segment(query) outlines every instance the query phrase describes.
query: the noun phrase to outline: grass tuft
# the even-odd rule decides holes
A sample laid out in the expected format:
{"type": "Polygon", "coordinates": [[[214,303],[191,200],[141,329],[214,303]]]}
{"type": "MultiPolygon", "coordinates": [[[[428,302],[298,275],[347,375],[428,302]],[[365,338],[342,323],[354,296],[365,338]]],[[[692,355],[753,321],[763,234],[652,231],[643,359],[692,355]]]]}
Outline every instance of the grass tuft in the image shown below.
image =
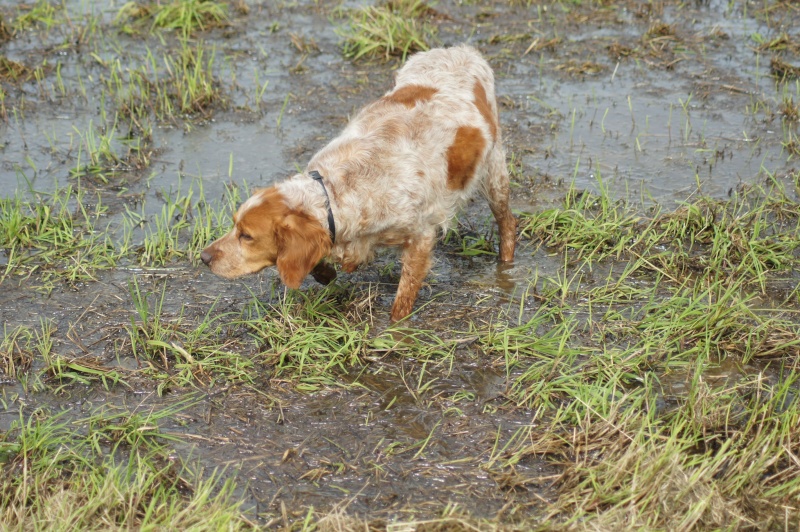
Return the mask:
{"type": "Polygon", "coordinates": [[[795,528],[800,522],[795,502],[800,492],[797,365],[800,360],[800,328],[796,318],[798,254],[797,222],[800,211],[795,186],[770,178],[766,187],[742,188],[727,201],[699,197],[669,213],[657,208],[645,210],[624,201],[614,201],[601,184],[598,193],[569,191],[560,207],[534,215],[522,215],[523,235],[535,235],[564,255],[564,268],[552,278],[534,278],[520,300],[516,318],[475,327],[479,347],[507,373],[506,400],[533,413],[533,420],[504,441],[498,440],[483,466],[505,489],[547,491],[555,484],[557,490],[545,506],[541,523],[559,522],[560,526],[599,529],[638,529],[795,528]],[[556,477],[525,476],[519,472],[532,463],[543,462],[559,471],[556,477]],[[788,282],[795,288],[777,290],[788,282]]]}
{"type": "Polygon", "coordinates": [[[562,427],[559,412],[552,423],[528,435],[527,442],[511,451],[517,460],[528,455],[543,456],[564,465],[559,498],[550,510],[549,517],[561,516],[567,524],[579,522],[592,527],[707,529],[746,525],[761,529],[797,525],[797,515],[786,512],[781,500],[788,501],[796,498],[800,489],[800,477],[796,466],[785,469],[794,459],[798,417],[797,398],[787,394],[792,386],[784,386],[759,388],[760,392],[776,394],[777,403],[789,398],[786,409],[776,412],[771,405],[750,403],[751,411],[738,413],[735,405],[742,404],[741,392],[735,388],[706,389],[698,404],[688,400],[683,408],[659,423],[652,410],[642,410],[645,398],[639,393],[638,408],[626,408],[623,400],[613,401],[607,408],[599,408],[599,398],[585,399],[580,420],[582,437],[576,438],[562,427]],[[713,427],[705,424],[710,418],[719,420],[713,427]]]}
{"type": "Polygon", "coordinates": [[[145,214],[144,204],[140,213],[127,208],[120,228],[104,222],[108,209],[98,196],[92,198],[81,185],[58,188],[51,194],[34,193],[36,199],[23,199],[21,192],[10,198],[0,199],[0,243],[8,258],[0,275],[0,283],[14,278],[29,279],[34,275],[39,289],[50,292],[60,280],[71,284],[93,279],[97,271],[111,269],[123,264],[137,263],[148,266],[160,266],[179,259],[196,260],[200,250],[211,240],[219,235],[229,222],[230,204],[239,200],[239,189],[230,188],[224,205],[206,202],[201,184],[199,188],[193,184],[185,191],[163,192],[164,203],[159,214],[151,217],[145,214]],[[136,237],[141,237],[141,243],[134,245],[136,237]]]}
{"type": "Polygon", "coordinates": [[[12,329],[5,323],[3,327],[3,337],[0,343],[0,369],[6,375],[23,383],[27,381],[28,373],[32,366],[33,361],[37,353],[43,356],[47,356],[52,346],[52,336],[54,329],[52,323],[42,320],[40,332],[24,325],[12,329]]]}
{"type": "Polygon", "coordinates": [[[6,56],[0,55],[0,80],[7,80],[15,82],[28,80],[33,78],[34,72],[32,69],[19,62],[7,58],[6,56]]]}
{"type": "Polygon", "coordinates": [[[779,106],[779,110],[784,120],[792,123],[800,121],[800,104],[796,104],[792,96],[784,96],[779,106]]]}
{"type": "Polygon", "coordinates": [[[207,118],[215,107],[225,104],[221,85],[214,75],[215,50],[207,48],[201,40],[193,44],[182,39],[180,53],[173,55],[167,54],[157,59],[150,51],[145,62],[137,68],[126,70],[118,59],[108,66],[108,74],[103,79],[108,94],[119,110],[120,115],[130,120],[131,128],[147,133],[152,129],[148,124],[151,116],[162,122],[194,117],[207,118]]]}
{"type": "Polygon", "coordinates": [[[336,309],[344,300],[345,294],[332,289],[302,292],[291,291],[276,305],[254,300],[247,311],[243,323],[254,337],[263,343],[259,357],[275,368],[273,381],[290,383],[298,390],[312,392],[327,386],[341,386],[341,382],[335,377],[362,365],[367,346],[369,328],[364,324],[353,325],[336,309]]]}
{"type": "Polygon", "coordinates": [[[411,52],[429,50],[435,38],[436,30],[427,20],[432,10],[423,0],[399,0],[380,6],[368,6],[361,8],[350,14],[351,20],[347,28],[340,28],[337,32],[343,39],[343,54],[350,59],[357,60],[361,58],[387,60],[394,56],[399,56],[403,61],[411,52]]]}
{"type": "Polygon", "coordinates": [[[800,235],[795,221],[800,213],[800,203],[789,198],[781,183],[775,182],[767,189],[742,189],[731,202],[702,197],[670,213],[657,212],[647,217],[640,214],[633,205],[611,200],[606,190],[599,195],[571,190],[566,196],[563,207],[543,211],[534,215],[522,215],[521,231],[523,235],[541,237],[546,245],[569,251],[570,260],[594,263],[610,258],[634,261],[637,269],[656,271],[674,279],[697,272],[732,281],[744,277],[765,289],[765,276],[768,271],[788,271],[798,266],[797,250],[800,246],[800,235]]]}
{"type": "Polygon", "coordinates": [[[69,173],[74,178],[89,177],[105,184],[119,173],[141,169],[149,164],[151,151],[149,147],[149,136],[142,137],[122,136],[118,130],[118,121],[116,116],[112,125],[95,130],[91,121],[86,132],[82,133],[74,128],[81,141],[78,151],[76,166],[69,173]]]}
{"type": "MultiPolygon", "coordinates": [[[[129,2],[123,5],[116,18],[117,22],[132,19],[136,21],[151,21],[151,30],[157,28],[179,31],[184,38],[191,36],[200,31],[228,25],[228,6],[212,0],[174,0],[167,2],[152,2],[141,4],[134,2],[129,2]]],[[[132,31],[127,26],[126,31],[132,31]]]]}
{"type": "Polygon", "coordinates": [[[0,43],[11,39],[13,35],[12,31],[6,23],[4,16],[2,12],[0,12],[0,43]]]}
{"type": "Polygon", "coordinates": [[[120,257],[107,233],[95,231],[106,210],[100,199],[90,200],[83,189],[69,187],[56,189],[52,194],[39,196],[35,201],[23,200],[19,192],[12,198],[0,199],[0,241],[8,256],[6,268],[0,277],[0,282],[14,276],[28,277],[35,273],[39,275],[45,291],[52,290],[54,281],[61,279],[74,283],[79,281],[93,279],[93,272],[100,269],[113,267],[120,257]]]}
{"type": "Polygon", "coordinates": [[[800,78],[800,67],[790,64],[777,56],[773,56],[770,62],[770,68],[772,75],[781,81],[800,78]]]}
{"type": "Polygon", "coordinates": [[[253,349],[249,342],[231,334],[228,320],[232,317],[227,315],[213,315],[214,305],[210,308],[207,314],[195,320],[184,316],[185,309],[181,308],[177,316],[169,316],[164,307],[166,284],[162,285],[161,294],[144,291],[135,278],[128,286],[135,313],[127,327],[128,339],[118,349],[118,356],[133,356],[158,383],[157,391],[162,394],[165,390],[190,386],[209,388],[221,383],[251,382],[253,378],[253,362],[245,354],[253,349]]]}
{"type": "Polygon", "coordinates": [[[196,527],[232,530],[250,529],[251,525],[243,516],[233,496],[235,485],[230,479],[223,481],[216,472],[205,477],[173,457],[165,444],[175,438],[160,431],[158,425],[161,420],[174,415],[184,404],[148,414],[121,414],[117,412],[99,411],[88,418],[70,421],[63,415],[50,415],[44,412],[18,418],[8,431],[0,434],[0,470],[5,480],[0,488],[0,519],[8,529],[49,528],[55,523],[69,523],[70,528],[116,530],[143,529],[191,529],[196,527]],[[88,434],[75,431],[75,426],[89,426],[88,434]]]}
{"type": "Polygon", "coordinates": [[[64,4],[55,3],[48,0],[39,0],[34,4],[22,4],[17,7],[17,16],[13,19],[11,23],[14,33],[29,29],[38,26],[42,26],[48,29],[60,22],[59,16],[64,4]]]}

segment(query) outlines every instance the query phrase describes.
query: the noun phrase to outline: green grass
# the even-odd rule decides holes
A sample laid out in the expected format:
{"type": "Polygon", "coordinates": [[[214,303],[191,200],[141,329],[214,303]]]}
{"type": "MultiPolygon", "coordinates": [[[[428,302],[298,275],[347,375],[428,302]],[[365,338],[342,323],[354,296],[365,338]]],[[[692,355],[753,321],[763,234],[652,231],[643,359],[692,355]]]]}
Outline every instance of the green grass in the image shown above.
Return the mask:
{"type": "Polygon", "coordinates": [[[85,133],[81,133],[78,129],[74,128],[76,135],[80,138],[78,147],[75,167],[70,171],[70,175],[75,178],[88,177],[103,183],[107,183],[120,173],[141,169],[149,165],[150,151],[148,144],[149,136],[125,137],[118,130],[118,120],[116,116],[113,122],[110,126],[100,128],[96,131],[91,121],[85,133]]]}
{"type": "Polygon", "coordinates": [[[768,187],[744,189],[727,201],[698,198],[668,214],[661,209],[644,211],[625,201],[612,201],[602,186],[599,194],[569,192],[560,207],[524,218],[523,230],[564,255],[564,270],[549,278],[534,276],[507,321],[476,328],[482,350],[505,367],[509,382],[504,398],[535,413],[531,424],[504,441],[498,441],[484,466],[509,489],[547,489],[553,479],[519,475],[516,465],[534,458],[559,466],[558,491],[538,522],[602,529],[708,529],[750,526],[761,529],[798,526],[798,514],[794,502],[800,493],[800,468],[796,463],[799,383],[795,371],[800,358],[800,324],[797,319],[797,289],[772,294],[798,271],[797,198],[785,183],[771,180],[768,187]],[[743,372],[737,377],[715,378],[716,368],[732,363],[742,368],[751,363],[773,368],[780,379],[765,379],[761,373],[743,372]],[[533,298],[537,303],[534,313],[525,309],[533,298]]]}
{"type": "MultiPolygon", "coordinates": [[[[533,242],[518,251],[557,254],[563,267],[549,274],[533,272],[504,310],[459,329],[374,331],[371,288],[336,285],[299,291],[268,290],[234,312],[217,310],[218,301],[199,313],[172,301],[167,280],[152,283],[134,278],[129,285],[131,316],[115,343],[115,357],[136,359],[138,370],[112,368],[102,360],[68,357],[53,350],[53,326],[6,328],[0,351],[2,371],[35,392],[66,393],[84,387],[103,389],[147,385],[162,395],[242,387],[263,394],[270,404],[279,405],[276,393],[372,393],[375,382],[395,383],[380,394],[380,411],[413,407],[442,413],[420,436],[380,443],[381,460],[431,460],[444,425],[462,420],[477,399],[474,393],[443,386],[467,364],[481,363],[494,368],[505,380],[501,395],[482,404],[483,413],[516,408],[529,413],[531,422],[504,436],[500,431],[485,455],[460,458],[486,471],[502,490],[533,490],[544,495],[539,510],[520,521],[521,529],[543,525],[660,529],[795,526],[798,518],[791,508],[800,493],[797,365],[800,361],[800,324],[797,319],[798,206],[794,183],[769,179],[767,186],[742,189],[727,201],[698,197],[672,211],[616,200],[601,186],[596,193],[569,191],[554,209],[520,216],[523,234],[533,242]],[[532,460],[545,462],[560,474],[541,477],[520,466],[532,460]],[[729,364],[742,368],[769,368],[770,379],[754,371],[716,377],[729,364]]],[[[25,491],[6,482],[6,491],[37,502],[25,506],[7,494],[3,508],[12,519],[41,519],[39,505],[51,505],[47,482],[83,498],[85,507],[100,508],[117,523],[182,523],[196,495],[213,518],[247,527],[225,483],[218,500],[209,495],[215,477],[191,481],[192,491],[169,492],[178,480],[141,495],[140,483],[162,478],[160,453],[171,437],[158,429],[159,421],[122,409],[77,422],[71,427],[35,428],[48,433],[31,441],[19,424],[3,437],[4,468],[20,463],[21,449],[33,464],[38,456],[72,472],[66,477],[46,468],[25,491]],[[100,491],[110,487],[97,478],[98,463],[112,472],[107,476],[125,500],[171,500],[151,510],[122,514],[100,491]],[[111,448],[114,463],[91,458],[111,448]],[[60,444],[70,451],[55,457],[60,444]]],[[[209,206],[195,185],[163,194],[164,204],[159,230],[172,240],[145,245],[162,251],[136,257],[157,264],[185,263],[198,245],[217,234],[230,207],[209,206]]],[[[361,526],[366,522],[344,511],[320,512],[308,508],[283,519],[299,528],[339,523],[361,526]]],[[[429,526],[494,526],[453,508],[428,521],[408,521],[429,526]]],[[[308,483],[335,474],[322,464],[303,473],[308,483]]],[[[39,214],[28,230],[68,216],[69,209],[55,217],[39,214]]],[[[74,504],[57,512],[77,511],[74,504]]]]}
{"type": "Polygon", "coordinates": [[[174,0],[165,2],[150,2],[144,3],[128,2],[121,7],[117,16],[117,23],[122,24],[125,31],[135,31],[125,23],[129,20],[136,22],[151,22],[150,31],[156,28],[179,31],[184,37],[188,37],[198,32],[212,28],[228,25],[228,6],[223,3],[207,0],[174,0]]]}
{"type": "Polygon", "coordinates": [[[179,404],[156,412],[127,414],[109,409],[97,411],[87,418],[70,419],[65,415],[40,411],[32,415],[21,413],[9,430],[0,434],[0,466],[4,479],[0,493],[0,518],[7,530],[48,529],[92,529],[115,530],[146,529],[190,529],[194,528],[239,530],[252,528],[243,516],[233,495],[235,484],[229,480],[222,480],[217,473],[204,476],[187,464],[172,459],[168,444],[176,438],[161,431],[158,426],[162,420],[173,416],[186,406],[179,404]]]}
{"type": "Polygon", "coordinates": [[[63,4],[49,0],[39,0],[32,4],[23,3],[17,8],[16,15],[11,22],[11,27],[15,33],[38,26],[43,26],[46,30],[62,21],[58,17],[63,14],[63,4]]]}
{"type": "Polygon", "coordinates": [[[702,197],[669,213],[659,212],[644,217],[631,203],[611,200],[606,190],[597,195],[587,192],[569,191],[562,207],[524,216],[521,225],[522,234],[543,239],[545,245],[567,251],[570,260],[590,265],[611,258],[636,262],[639,271],[651,270],[672,279],[680,279],[692,274],[708,275],[731,282],[744,278],[764,289],[767,271],[789,271],[798,265],[797,250],[800,245],[800,235],[796,221],[800,215],[800,203],[790,197],[782,183],[773,180],[767,188],[745,188],[730,201],[716,200],[702,197]]]}
{"type": "Polygon", "coordinates": [[[136,247],[139,264],[149,266],[162,266],[180,259],[187,259],[192,262],[196,262],[200,252],[209,243],[223,234],[231,222],[230,217],[233,210],[232,206],[240,202],[240,190],[236,188],[229,188],[228,193],[221,203],[210,203],[206,200],[201,179],[190,183],[185,193],[181,181],[176,192],[164,191],[160,196],[164,200],[159,214],[149,218],[144,214],[144,204],[140,213],[128,211],[124,223],[128,232],[134,232],[137,227],[142,227],[143,238],[140,246],[136,247]]]}
{"type": "MultiPolygon", "coordinates": [[[[27,80],[33,77],[33,70],[22,63],[9,59],[3,55],[0,55],[0,80],[9,80],[15,82],[27,80]]],[[[5,98],[5,93],[3,93],[3,101],[5,98]]]]}
{"type": "Polygon", "coordinates": [[[175,122],[179,120],[208,118],[215,108],[225,106],[225,101],[221,83],[214,75],[215,50],[206,46],[201,40],[193,43],[182,39],[180,52],[176,54],[166,53],[159,57],[149,50],[143,61],[133,68],[125,67],[120,59],[107,64],[107,72],[102,78],[108,100],[114,104],[120,116],[128,119],[132,130],[143,132],[145,136],[152,129],[151,122],[175,122]]]}
{"type": "Polygon", "coordinates": [[[40,385],[34,382],[34,386],[30,386],[30,372],[34,359],[38,356],[45,358],[50,356],[53,342],[53,335],[55,329],[52,323],[43,319],[38,330],[23,325],[13,328],[4,323],[3,330],[3,338],[0,342],[0,369],[2,373],[20,382],[25,390],[33,388],[42,389],[40,385]]]}
{"type": "Polygon", "coordinates": [[[683,405],[665,415],[654,407],[653,388],[647,386],[629,391],[619,390],[616,398],[609,399],[606,388],[586,385],[576,396],[576,404],[559,408],[538,426],[521,430],[486,463],[490,470],[510,471],[516,486],[534,488],[543,484],[536,478],[513,477],[513,466],[529,457],[541,457],[564,466],[559,481],[559,495],[542,519],[557,519],[567,526],[579,523],[593,528],[700,529],[752,526],[762,529],[797,524],[796,515],[786,512],[784,505],[797,498],[800,482],[796,465],[791,465],[796,444],[798,415],[796,394],[792,390],[797,384],[795,376],[774,387],[757,381],[713,389],[699,379],[693,383],[692,394],[683,405]],[[580,425],[579,438],[571,427],[580,425]]]}
{"type": "MultiPolygon", "coordinates": [[[[94,279],[96,272],[134,264],[146,266],[160,266],[179,260],[195,261],[204,246],[222,233],[230,221],[231,205],[239,201],[240,191],[231,187],[222,203],[207,203],[200,182],[192,182],[184,192],[179,184],[177,192],[164,191],[161,212],[154,216],[146,215],[144,202],[139,212],[127,207],[120,224],[105,221],[108,209],[99,195],[94,196],[79,184],[56,189],[48,194],[34,192],[32,200],[19,193],[10,198],[0,199],[0,244],[9,257],[0,274],[0,283],[17,279],[21,282],[32,280],[39,289],[49,293],[59,282],[75,283],[94,279]]],[[[111,177],[112,173],[104,172],[104,178],[111,177]]]]}
{"type": "Polygon", "coordinates": [[[274,369],[271,379],[276,382],[287,382],[297,389],[308,392],[316,391],[324,387],[342,385],[338,377],[353,368],[357,369],[362,366],[369,347],[369,327],[363,323],[352,324],[336,308],[346,300],[347,295],[332,288],[327,290],[319,290],[306,293],[293,291],[275,303],[264,303],[255,298],[244,311],[242,323],[247,329],[250,336],[259,344],[259,359],[274,369]]]}
{"type": "Polygon", "coordinates": [[[136,312],[126,327],[128,338],[117,349],[117,357],[134,357],[147,375],[157,383],[157,393],[162,394],[166,390],[190,387],[209,388],[230,383],[247,383],[253,381],[255,373],[253,361],[246,355],[254,349],[253,343],[239,337],[230,335],[230,315],[214,315],[214,305],[210,308],[207,314],[195,319],[184,316],[185,308],[181,308],[177,315],[167,313],[164,308],[166,285],[162,285],[160,293],[143,291],[135,277],[129,284],[132,305],[136,312]]]}
{"type": "Polygon", "coordinates": [[[436,30],[434,26],[425,20],[431,7],[421,0],[401,0],[392,3],[378,6],[367,6],[348,13],[349,25],[336,31],[343,39],[342,49],[345,56],[354,60],[363,58],[388,60],[391,56],[400,56],[403,61],[409,53],[429,49],[435,40],[436,30]]]}
{"type": "MultiPolygon", "coordinates": [[[[101,358],[71,356],[52,346],[64,340],[50,321],[4,329],[0,352],[0,371],[32,393],[66,394],[82,388],[105,390],[145,386],[162,395],[243,387],[305,393],[370,391],[375,381],[397,382],[401,387],[382,396],[380,410],[391,411],[400,400],[442,413],[443,419],[461,419],[476,397],[443,385],[465,365],[479,362],[495,368],[504,379],[502,395],[484,405],[484,412],[517,408],[531,413],[532,421],[511,437],[499,438],[487,456],[467,458],[491,474],[502,488],[544,490],[554,481],[520,474],[517,466],[528,459],[544,460],[559,469],[558,491],[543,504],[541,513],[568,527],[580,522],[593,527],[666,528],[675,521],[686,527],[774,526],[797,519],[783,510],[800,494],[800,468],[792,457],[797,454],[797,365],[800,361],[797,278],[800,205],[796,181],[768,178],[764,187],[742,188],[726,201],[699,196],[671,211],[614,199],[602,185],[595,193],[568,190],[559,206],[533,214],[519,214],[524,241],[518,253],[554,253],[562,266],[552,273],[531,272],[505,310],[459,328],[374,330],[371,287],[339,285],[298,291],[268,290],[237,310],[218,311],[219,301],[199,311],[170,301],[169,281],[150,283],[134,277],[127,288],[132,315],[119,323],[123,333],[113,338],[113,357],[135,360],[137,369],[124,369],[101,358]],[[714,376],[730,364],[742,368],[769,368],[770,379],[750,370],[722,378],[714,376]]],[[[85,261],[83,270],[95,272],[119,262],[164,266],[189,264],[206,242],[223,232],[240,191],[232,188],[220,204],[209,204],[199,183],[162,192],[163,208],[155,217],[128,212],[123,246],[108,246],[109,236],[96,237],[102,203],[87,211],[82,189],[65,188],[43,201],[4,200],[0,228],[9,247],[6,277],[63,279],[68,265],[80,263],[79,257],[114,257],[110,262],[85,261]]],[[[89,427],[98,446],[137,447],[137,433],[150,442],[164,440],[148,420],[124,411],[89,427]]],[[[424,436],[383,443],[380,452],[387,459],[424,459],[432,454],[442,422],[430,426],[424,436]]],[[[133,484],[160,471],[150,455],[132,465],[104,464],[133,484]]],[[[75,470],[75,484],[99,506],[110,504],[93,487],[98,482],[92,468],[75,470]]],[[[347,515],[308,512],[303,519],[350,519],[347,515]]],[[[446,515],[439,522],[472,522],[468,515],[446,515]]],[[[47,492],[38,487],[24,496],[46,501],[47,492]]],[[[75,456],[92,456],[77,436],[75,456]]],[[[16,499],[6,499],[16,515],[26,515],[16,499]]],[[[307,471],[309,481],[329,470],[317,468],[307,471]]],[[[52,447],[43,446],[43,456],[52,456],[52,447]]],[[[269,404],[281,404],[270,392],[269,404]]]]}
{"type": "Polygon", "coordinates": [[[12,32],[6,23],[4,15],[0,12],[0,42],[6,41],[12,37],[12,32]]]}
{"type": "Polygon", "coordinates": [[[245,329],[257,348],[257,362],[271,368],[270,382],[287,385],[298,391],[311,392],[332,388],[359,386],[358,376],[369,367],[369,362],[387,357],[411,356],[422,365],[415,381],[409,388],[415,395],[423,393],[428,372],[426,368],[452,366],[455,345],[452,341],[444,340],[432,331],[394,329],[378,333],[372,329],[364,312],[370,303],[370,296],[360,291],[350,292],[334,285],[324,288],[313,288],[303,291],[289,291],[281,295],[274,292],[266,301],[256,297],[244,308],[240,319],[233,322],[245,329]]]}
{"type": "Polygon", "coordinates": [[[25,200],[18,192],[14,197],[0,199],[0,240],[9,257],[4,271],[0,275],[0,282],[17,277],[27,278],[34,274],[39,277],[45,289],[52,289],[54,282],[61,279],[71,283],[93,279],[93,271],[115,266],[120,257],[108,234],[96,230],[106,210],[99,198],[89,199],[83,189],[69,186],[64,188],[58,188],[51,194],[36,193],[37,200],[25,200]]]}

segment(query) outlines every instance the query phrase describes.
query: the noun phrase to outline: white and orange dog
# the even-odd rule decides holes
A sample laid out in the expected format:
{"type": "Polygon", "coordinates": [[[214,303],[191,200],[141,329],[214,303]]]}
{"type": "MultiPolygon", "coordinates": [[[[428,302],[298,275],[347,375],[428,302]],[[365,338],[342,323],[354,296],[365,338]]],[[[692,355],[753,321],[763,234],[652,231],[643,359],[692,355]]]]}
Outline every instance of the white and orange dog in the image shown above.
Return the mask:
{"type": "Polygon", "coordinates": [[[399,321],[411,312],[421,286],[431,266],[431,256],[438,230],[445,230],[461,206],[479,189],[487,199],[499,227],[501,261],[514,260],[516,221],[509,208],[509,181],[500,131],[492,70],[479,53],[468,45],[416,54],[397,72],[395,88],[360,111],[339,136],[313,156],[305,172],[269,188],[259,190],[235,212],[233,229],[201,252],[201,259],[216,274],[230,279],[275,265],[284,284],[296,289],[310,272],[319,280],[336,273],[322,259],[338,263],[349,273],[371,258],[377,246],[402,247],[402,272],[391,314],[392,321],[399,321]]]}

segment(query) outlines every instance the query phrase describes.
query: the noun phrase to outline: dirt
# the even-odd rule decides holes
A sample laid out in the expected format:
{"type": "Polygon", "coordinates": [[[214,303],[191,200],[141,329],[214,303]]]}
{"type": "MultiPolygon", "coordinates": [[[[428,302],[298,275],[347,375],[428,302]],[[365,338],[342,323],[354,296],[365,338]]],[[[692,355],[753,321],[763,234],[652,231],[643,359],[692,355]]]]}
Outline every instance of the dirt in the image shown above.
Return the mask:
{"type": "MultiPolygon", "coordinates": [[[[789,174],[796,162],[787,156],[778,108],[783,94],[796,94],[796,79],[778,85],[770,70],[771,56],[796,65],[797,54],[757,49],[783,32],[797,39],[798,6],[715,1],[586,3],[460,2],[446,0],[434,5],[440,45],[471,42],[485,53],[496,71],[503,132],[514,168],[513,207],[534,212],[558,198],[573,179],[578,188],[610,187],[616,194],[668,205],[680,203],[698,192],[723,198],[738,187],[789,174]]],[[[266,522],[278,514],[345,505],[348,512],[379,518],[436,516],[451,501],[477,515],[507,518],[552,496],[555,465],[531,457],[516,466],[517,479],[504,478],[485,465],[495,446],[532,421],[533,413],[504,404],[505,376],[472,348],[466,329],[469,319],[485,323],[507,306],[533,270],[547,276],[562,266],[534,243],[522,244],[513,267],[499,267],[492,256],[462,257],[457,242],[437,246],[436,263],[410,325],[464,336],[451,367],[427,368],[438,379],[423,401],[414,396],[404,379],[420,377],[421,363],[393,355],[377,358],[364,373],[341,378],[344,385],[306,394],[268,376],[251,385],[168,390],[159,396],[151,379],[131,379],[132,387],[70,386],[57,394],[28,392],[14,380],[1,381],[0,431],[18,417],[19,404],[28,413],[41,406],[73,411],[76,417],[104,405],[140,412],[163,407],[195,394],[197,402],[161,429],[185,437],[175,452],[237,478],[248,509],[266,522]],[[441,398],[468,393],[472,399],[453,404],[441,398]],[[431,436],[427,448],[400,451],[431,436]]],[[[122,172],[109,184],[85,179],[82,184],[109,205],[109,231],[119,231],[122,212],[144,200],[146,217],[160,211],[163,196],[199,182],[207,198],[222,198],[229,184],[263,186],[288,176],[341,129],[350,113],[390,88],[396,63],[352,63],[342,57],[336,27],[347,22],[333,17],[334,2],[248,2],[250,13],[235,15],[231,26],[201,34],[216,47],[216,64],[226,102],[205,116],[160,125],[153,133],[149,166],[122,172]],[[261,102],[255,103],[255,87],[269,81],[261,102]],[[303,52],[291,38],[315,45],[303,52]]],[[[119,59],[125,64],[160,46],[158,39],[123,36],[112,23],[116,10],[89,3],[105,27],[93,42],[82,41],[77,27],[61,25],[44,32],[27,30],[0,44],[0,54],[29,67],[46,62],[47,88],[52,86],[56,64],[70,92],[65,96],[46,94],[33,78],[5,84],[7,117],[0,121],[0,193],[4,198],[76,183],[69,171],[77,163],[81,132],[103,121],[97,94],[108,62],[119,59]]],[[[6,329],[52,319],[56,326],[55,351],[68,357],[92,357],[113,368],[140,369],[143,361],[118,358],[116,350],[134,313],[129,284],[136,277],[143,291],[165,292],[164,315],[199,321],[216,301],[214,313],[235,312],[252,301],[251,290],[265,300],[283,294],[272,270],[238,282],[219,280],[194,260],[178,262],[161,269],[142,269],[133,264],[96,274],[97,281],[60,286],[44,296],[23,279],[7,278],[0,294],[0,317],[6,329]]],[[[370,327],[385,330],[397,279],[396,257],[387,253],[372,266],[339,280],[352,297],[369,305],[370,327]]],[[[482,201],[475,201],[459,221],[460,234],[489,234],[491,215],[482,201]]],[[[81,20],[87,2],[66,2],[75,22],[81,20]]],[[[668,394],[680,395],[679,383],[667,382],[668,394]]],[[[17,2],[0,0],[0,10],[10,12],[17,2]]],[[[0,249],[0,266],[9,260],[0,249]]]]}

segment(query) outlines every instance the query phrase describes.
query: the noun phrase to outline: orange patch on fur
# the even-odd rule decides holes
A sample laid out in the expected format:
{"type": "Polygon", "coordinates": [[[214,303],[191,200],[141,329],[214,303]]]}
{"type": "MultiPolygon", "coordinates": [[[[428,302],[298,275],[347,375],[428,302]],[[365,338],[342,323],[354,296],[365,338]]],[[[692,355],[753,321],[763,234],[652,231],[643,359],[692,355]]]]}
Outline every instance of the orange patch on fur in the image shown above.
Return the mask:
{"type": "MultiPolygon", "coordinates": [[[[288,214],[289,210],[286,206],[282,194],[272,187],[258,192],[261,197],[260,203],[247,209],[242,213],[237,213],[234,218],[236,226],[240,232],[254,236],[271,234],[274,230],[275,225],[288,214]]],[[[263,240],[261,244],[267,244],[263,240]]]]}
{"type": "Polygon", "coordinates": [[[438,91],[436,88],[419,85],[407,85],[397,89],[391,93],[383,97],[384,101],[402,104],[410,108],[415,106],[420,101],[429,101],[438,91]]]}
{"type": "Polygon", "coordinates": [[[447,185],[449,189],[454,190],[464,189],[474,175],[477,167],[486,145],[486,141],[480,129],[469,126],[460,126],[456,133],[454,141],[447,151],[447,160],[448,170],[447,185]]]}
{"type": "Polygon", "coordinates": [[[474,98],[474,104],[488,125],[493,139],[496,140],[498,126],[484,87],[480,81],[476,80],[473,90],[474,98]]]}
{"type": "Polygon", "coordinates": [[[361,264],[354,262],[347,262],[343,264],[342,265],[342,269],[347,273],[351,273],[355,271],[358,267],[361,264]]]}

